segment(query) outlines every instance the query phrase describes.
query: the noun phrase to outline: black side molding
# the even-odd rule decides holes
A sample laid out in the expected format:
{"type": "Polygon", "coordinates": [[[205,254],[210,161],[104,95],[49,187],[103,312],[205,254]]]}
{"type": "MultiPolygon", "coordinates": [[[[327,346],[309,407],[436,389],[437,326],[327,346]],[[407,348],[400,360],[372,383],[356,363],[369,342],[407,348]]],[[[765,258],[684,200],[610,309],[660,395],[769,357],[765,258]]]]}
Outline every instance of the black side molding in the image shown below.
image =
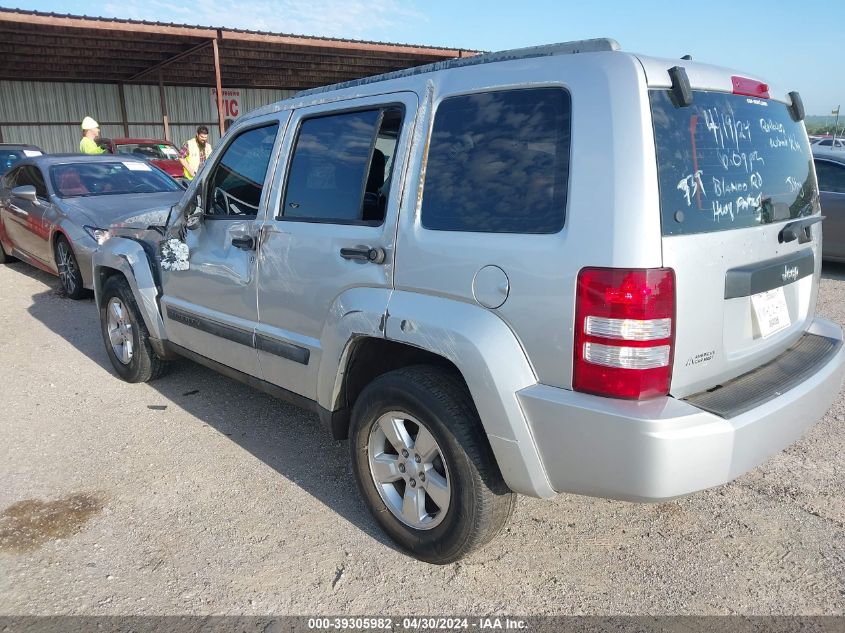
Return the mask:
{"type": "Polygon", "coordinates": [[[756,264],[731,269],[726,272],[724,299],[729,299],[750,296],[792,283],[814,273],[814,256],[812,250],[805,250],[798,253],[788,255],[756,264]]]}
{"type": "Polygon", "coordinates": [[[168,305],[167,310],[167,316],[173,320],[188,326],[205,332],[240,344],[249,347],[254,347],[253,336],[253,332],[220,323],[188,312],[168,305]]]}
{"type": "Polygon", "coordinates": [[[306,348],[261,334],[254,334],[254,332],[227,325],[168,305],[167,310],[167,317],[180,323],[199,330],[242,345],[253,348],[305,365],[310,361],[310,350],[306,348]]]}
{"type": "Polygon", "coordinates": [[[255,347],[259,350],[302,364],[307,365],[310,358],[310,350],[285,341],[278,340],[259,333],[255,335],[255,347]]]}

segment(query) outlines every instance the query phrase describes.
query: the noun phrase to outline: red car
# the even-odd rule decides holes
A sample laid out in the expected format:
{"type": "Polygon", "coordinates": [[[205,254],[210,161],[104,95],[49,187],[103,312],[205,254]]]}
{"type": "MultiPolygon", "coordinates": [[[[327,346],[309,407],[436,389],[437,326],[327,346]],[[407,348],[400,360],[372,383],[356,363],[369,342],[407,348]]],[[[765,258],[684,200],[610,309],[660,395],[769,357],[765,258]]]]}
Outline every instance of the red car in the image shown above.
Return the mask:
{"type": "Polygon", "coordinates": [[[145,160],[162,170],[173,178],[180,181],[184,175],[182,166],[179,160],[179,149],[171,142],[160,139],[134,138],[115,138],[111,139],[101,138],[97,140],[98,145],[111,154],[125,154],[145,160]]]}

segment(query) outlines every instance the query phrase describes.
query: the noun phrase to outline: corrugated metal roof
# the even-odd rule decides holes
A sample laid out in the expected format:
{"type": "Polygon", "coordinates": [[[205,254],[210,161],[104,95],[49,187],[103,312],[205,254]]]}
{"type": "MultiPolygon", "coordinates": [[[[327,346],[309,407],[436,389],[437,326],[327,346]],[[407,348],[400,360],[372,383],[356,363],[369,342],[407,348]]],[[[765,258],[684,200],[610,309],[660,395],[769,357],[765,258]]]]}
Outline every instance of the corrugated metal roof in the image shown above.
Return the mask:
{"type": "Polygon", "coordinates": [[[223,86],[297,90],[347,81],[458,57],[472,56],[476,51],[307,36],[181,24],[39,12],[22,9],[0,8],[0,57],[5,61],[0,67],[0,80],[63,81],[99,83],[157,83],[160,76],[164,83],[175,85],[214,86],[217,81],[213,45],[219,50],[220,70],[223,86]]]}
{"type": "Polygon", "coordinates": [[[263,36],[277,36],[299,38],[317,41],[325,41],[355,44],[374,45],[384,45],[408,48],[427,49],[434,51],[462,51],[468,53],[475,53],[480,52],[475,50],[444,47],[439,47],[428,45],[361,40],[308,35],[234,28],[218,26],[142,20],[58,13],[54,12],[43,12],[18,8],[6,7],[0,7],[0,13],[16,13],[47,17],[89,20],[117,24],[158,26],[191,29],[205,30],[210,29],[223,32],[252,34],[263,36]]]}

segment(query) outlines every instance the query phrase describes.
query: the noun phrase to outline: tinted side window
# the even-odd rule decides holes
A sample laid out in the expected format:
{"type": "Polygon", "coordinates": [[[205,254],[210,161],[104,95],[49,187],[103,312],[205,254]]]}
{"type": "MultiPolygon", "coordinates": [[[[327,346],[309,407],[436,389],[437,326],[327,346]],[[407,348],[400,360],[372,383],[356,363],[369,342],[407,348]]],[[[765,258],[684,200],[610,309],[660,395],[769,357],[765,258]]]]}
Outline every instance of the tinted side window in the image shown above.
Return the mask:
{"type": "Polygon", "coordinates": [[[279,124],[275,123],[264,127],[248,130],[236,137],[228,146],[210,176],[210,194],[209,213],[215,216],[253,217],[257,215],[269,163],[279,124]]]}
{"type": "Polygon", "coordinates": [[[385,218],[386,196],[390,181],[390,173],[402,123],[402,109],[394,107],[389,108],[350,112],[308,119],[301,124],[289,170],[288,182],[281,212],[285,218],[333,222],[361,222],[379,225],[385,218]]]}
{"type": "Polygon", "coordinates": [[[15,186],[21,186],[30,185],[35,187],[37,196],[44,199],[48,198],[47,190],[43,176],[38,168],[34,166],[29,165],[23,167],[19,172],[15,186]]]}
{"type": "Polygon", "coordinates": [[[819,188],[821,191],[845,193],[845,166],[836,165],[829,162],[817,161],[815,164],[819,188]]]}
{"type": "Polygon", "coordinates": [[[483,93],[449,98],[440,104],[435,117],[426,170],[421,216],[423,227],[436,230],[512,233],[555,233],[564,226],[569,167],[571,107],[569,93],[557,87],[483,93]]]}

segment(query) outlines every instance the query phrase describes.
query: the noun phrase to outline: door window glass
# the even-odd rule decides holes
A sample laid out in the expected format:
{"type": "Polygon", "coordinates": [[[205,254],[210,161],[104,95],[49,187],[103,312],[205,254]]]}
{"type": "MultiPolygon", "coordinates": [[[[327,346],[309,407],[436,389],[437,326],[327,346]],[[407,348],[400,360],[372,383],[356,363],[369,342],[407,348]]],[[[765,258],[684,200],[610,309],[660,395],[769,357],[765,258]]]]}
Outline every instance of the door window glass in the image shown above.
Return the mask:
{"type": "Polygon", "coordinates": [[[221,158],[214,167],[209,179],[210,202],[208,206],[209,215],[242,218],[255,217],[258,212],[266,175],[279,125],[275,123],[264,127],[248,130],[242,133],[229,144],[221,158]]]}
{"type": "Polygon", "coordinates": [[[363,223],[376,226],[384,221],[390,178],[402,123],[402,109],[394,107],[351,112],[308,119],[302,122],[290,166],[287,185],[281,213],[285,218],[342,223],[363,223]]]}
{"type": "Polygon", "coordinates": [[[447,98],[441,103],[436,112],[426,170],[421,215],[423,227],[436,230],[505,233],[555,233],[563,227],[568,183],[570,145],[570,93],[558,88],[538,88],[481,93],[447,98]]]}
{"type": "Polygon", "coordinates": [[[842,148],[845,144],[842,140],[837,139],[834,144],[833,139],[825,139],[816,143],[816,146],[829,148],[831,147],[842,148]]]}
{"type": "Polygon", "coordinates": [[[17,177],[21,170],[21,168],[17,168],[9,171],[3,178],[3,184],[5,188],[11,189],[16,186],[16,181],[17,177]]]}
{"type": "Polygon", "coordinates": [[[38,168],[31,165],[27,165],[22,168],[19,173],[16,182],[16,187],[30,185],[35,187],[37,197],[47,200],[48,196],[47,190],[43,176],[38,168]]]}
{"type": "Polygon", "coordinates": [[[14,164],[27,157],[23,150],[17,150],[3,149],[0,153],[0,173],[7,172],[14,164]]]}
{"type": "Polygon", "coordinates": [[[841,166],[825,161],[816,161],[815,165],[819,188],[822,191],[830,192],[845,193],[845,165],[841,166]]]}

